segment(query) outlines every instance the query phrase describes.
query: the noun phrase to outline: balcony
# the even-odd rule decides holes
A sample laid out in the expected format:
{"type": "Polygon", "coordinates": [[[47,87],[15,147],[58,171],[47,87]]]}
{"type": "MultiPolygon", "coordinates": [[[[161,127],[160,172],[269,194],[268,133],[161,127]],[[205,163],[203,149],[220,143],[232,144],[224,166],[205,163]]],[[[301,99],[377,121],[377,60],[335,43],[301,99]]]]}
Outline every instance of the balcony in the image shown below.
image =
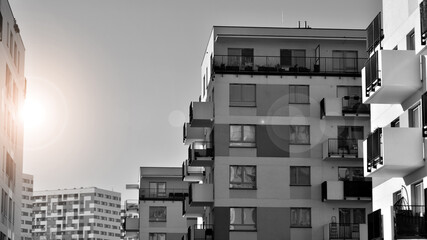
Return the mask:
{"type": "Polygon", "coordinates": [[[139,204],[138,200],[126,200],[125,203],[126,211],[131,212],[131,211],[134,212],[138,212],[139,208],[139,204]]]}
{"type": "Polygon", "coordinates": [[[182,165],[182,180],[186,182],[199,182],[204,180],[205,175],[205,171],[204,167],[199,167],[189,166],[188,164],[188,160],[185,160],[182,165]]]}
{"type": "Polygon", "coordinates": [[[203,184],[193,183],[189,185],[189,202],[190,206],[211,206],[213,203],[213,184],[203,184]]]}
{"type": "Polygon", "coordinates": [[[203,141],[205,138],[205,130],[204,128],[196,127],[191,127],[189,123],[184,123],[183,128],[183,143],[186,144],[190,144],[195,141],[203,141]]]}
{"type": "Polygon", "coordinates": [[[318,76],[338,76],[343,77],[347,76],[352,77],[360,77],[360,71],[366,59],[360,58],[328,57],[293,57],[289,60],[294,64],[290,65],[283,65],[283,57],[279,56],[244,56],[222,55],[215,55],[214,60],[214,72],[217,74],[237,74],[260,75],[295,75],[318,76]]]}
{"type": "Polygon", "coordinates": [[[366,239],[367,233],[367,225],[365,224],[347,223],[330,223],[324,226],[324,238],[322,239],[329,240],[335,239],[344,240],[355,240],[366,239]]]}
{"type": "Polygon", "coordinates": [[[211,127],[213,123],[213,102],[191,102],[189,109],[189,123],[191,127],[211,127]]]}
{"type": "Polygon", "coordinates": [[[347,96],[342,98],[334,98],[322,99],[320,103],[321,114],[320,118],[323,119],[326,117],[335,117],[350,116],[369,117],[370,113],[370,106],[362,103],[360,96],[349,97],[351,96],[347,96]]]}
{"type": "Polygon", "coordinates": [[[192,218],[203,217],[204,211],[204,206],[194,206],[190,205],[189,198],[190,197],[186,197],[184,201],[182,203],[182,213],[183,217],[190,218],[192,218]]]}
{"type": "Polygon", "coordinates": [[[367,49],[366,49],[368,53],[373,52],[379,44],[381,47],[381,42],[384,37],[382,27],[382,18],[381,11],[373,20],[370,24],[366,30],[367,36],[367,49]]]}
{"type": "Polygon", "coordinates": [[[139,218],[135,217],[126,217],[123,224],[123,229],[127,232],[138,232],[139,230],[139,218]]]}
{"type": "Polygon", "coordinates": [[[188,196],[188,189],[170,188],[163,189],[157,188],[140,188],[139,191],[139,200],[166,200],[175,201],[184,200],[185,197],[188,196]]]}
{"type": "Polygon", "coordinates": [[[420,78],[420,62],[419,58],[413,51],[397,50],[380,50],[374,54],[365,64],[365,66],[362,70],[362,93],[363,103],[368,104],[372,103],[383,104],[400,104],[419,89],[422,85],[420,78]]]}
{"type": "Polygon", "coordinates": [[[198,166],[200,167],[211,166],[213,163],[214,155],[214,151],[213,144],[210,142],[194,142],[189,146],[188,151],[188,158],[189,166],[193,166],[194,167],[198,166]]]}
{"type": "Polygon", "coordinates": [[[196,224],[193,226],[194,232],[194,240],[204,240],[213,239],[213,225],[209,224],[196,224]]]}
{"type": "Polygon", "coordinates": [[[423,156],[423,149],[422,132],[421,128],[397,128],[385,127],[383,128],[379,128],[369,135],[367,139],[363,143],[363,155],[365,170],[364,174],[368,177],[381,177],[386,178],[399,177],[403,177],[424,165],[423,156]]]}
{"type": "Polygon", "coordinates": [[[323,143],[323,160],[331,160],[336,159],[340,160],[345,159],[361,159],[363,155],[363,140],[353,139],[329,139],[323,143]]]}
{"type": "Polygon", "coordinates": [[[425,206],[415,205],[398,205],[394,207],[394,233],[396,239],[427,239],[427,222],[425,212],[425,206]]]}
{"type": "Polygon", "coordinates": [[[365,200],[370,201],[372,198],[372,181],[326,181],[321,184],[322,194],[322,201],[339,200],[365,200]]]}

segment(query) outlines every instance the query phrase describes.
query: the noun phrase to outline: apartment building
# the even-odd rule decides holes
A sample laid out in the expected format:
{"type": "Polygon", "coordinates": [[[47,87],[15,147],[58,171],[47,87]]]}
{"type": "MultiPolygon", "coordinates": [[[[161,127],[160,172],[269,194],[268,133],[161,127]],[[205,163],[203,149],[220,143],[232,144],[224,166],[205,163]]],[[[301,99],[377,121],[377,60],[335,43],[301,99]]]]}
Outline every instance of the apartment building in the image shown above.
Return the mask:
{"type": "Polygon", "coordinates": [[[20,30],[11,8],[7,0],[0,0],[0,38],[1,42],[0,47],[0,83],[1,87],[0,122],[0,160],[1,164],[0,177],[1,198],[0,199],[0,239],[21,239],[21,234],[22,169],[23,153],[23,122],[20,118],[20,113],[25,99],[26,91],[26,80],[24,76],[24,71],[25,49],[20,34],[20,30]]]}
{"type": "Polygon", "coordinates": [[[382,11],[374,18],[367,28],[367,50],[369,57],[362,71],[362,77],[363,103],[371,105],[370,134],[364,142],[364,175],[373,179],[373,212],[368,216],[369,232],[369,239],[427,239],[426,203],[427,169],[425,164],[426,154],[427,121],[426,66],[427,1],[412,0],[404,1],[382,0],[382,11]]]}
{"type": "Polygon", "coordinates": [[[210,35],[201,67],[201,94],[198,101],[191,102],[189,110],[189,122],[184,124],[184,144],[188,145],[188,158],[182,163],[183,180],[189,183],[189,195],[183,206],[184,216],[202,218],[202,224],[191,226],[184,239],[218,239],[222,240],[253,239],[367,239],[367,214],[371,212],[372,182],[363,176],[363,140],[370,132],[370,106],[362,104],[361,70],[367,58],[365,30],[346,29],[282,28],[256,27],[229,27],[215,26],[210,35]]]}
{"type": "Polygon", "coordinates": [[[102,189],[94,187],[88,188],[66,189],[39,191],[35,191],[33,195],[34,204],[33,205],[33,224],[32,235],[34,240],[51,239],[77,239],[100,240],[108,240],[120,238],[120,224],[121,194],[117,192],[102,189]]]}
{"type": "Polygon", "coordinates": [[[33,175],[23,173],[22,194],[22,200],[21,227],[21,240],[32,240],[32,216],[33,200],[32,201],[33,194],[33,175]]]}
{"type": "Polygon", "coordinates": [[[139,184],[128,184],[126,189],[137,189],[139,198],[136,200],[126,200],[126,215],[123,227],[125,231],[124,239],[131,239],[166,240],[181,240],[183,236],[189,231],[187,226],[197,223],[196,218],[183,218],[182,205],[185,197],[188,196],[188,184],[182,181],[182,168],[176,167],[140,167],[140,180],[139,184]]]}

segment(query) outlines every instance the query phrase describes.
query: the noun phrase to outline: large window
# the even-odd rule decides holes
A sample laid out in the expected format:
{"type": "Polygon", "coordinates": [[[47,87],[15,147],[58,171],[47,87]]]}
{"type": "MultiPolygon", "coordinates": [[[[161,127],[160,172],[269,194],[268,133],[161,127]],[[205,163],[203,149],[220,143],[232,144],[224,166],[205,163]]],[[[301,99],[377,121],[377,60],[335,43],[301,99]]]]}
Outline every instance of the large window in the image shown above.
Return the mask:
{"type": "Polygon", "coordinates": [[[415,35],[414,28],[412,31],[407,34],[406,38],[407,42],[407,50],[415,50],[415,35]]]}
{"type": "Polygon", "coordinates": [[[230,125],[230,146],[233,147],[255,147],[256,145],[255,130],[255,126],[251,125],[230,125]]]}
{"type": "Polygon", "coordinates": [[[366,222],[365,219],[365,209],[363,208],[339,208],[339,222],[342,223],[350,223],[363,224],[366,222]]]}
{"type": "Polygon", "coordinates": [[[230,208],[230,230],[238,230],[242,231],[249,230],[256,230],[256,208],[230,208]]]}
{"type": "Polygon", "coordinates": [[[309,98],[309,86],[307,85],[290,85],[289,88],[289,94],[290,100],[289,98],[289,103],[302,103],[307,104],[305,103],[310,103],[309,98]]]}
{"type": "Polygon", "coordinates": [[[365,181],[365,180],[363,172],[363,167],[339,167],[338,170],[338,179],[341,181],[365,181]]]}
{"type": "Polygon", "coordinates": [[[238,106],[247,107],[256,106],[256,85],[252,84],[230,84],[229,98],[230,100],[230,106],[238,106]]]}
{"type": "Polygon", "coordinates": [[[149,185],[150,188],[149,189],[150,197],[166,197],[166,182],[150,182],[149,185]]]}
{"type": "Polygon", "coordinates": [[[150,206],[149,209],[149,221],[152,222],[166,222],[166,218],[167,214],[166,207],[160,207],[150,206]]]}
{"type": "Polygon", "coordinates": [[[291,125],[290,128],[290,144],[310,144],[310,126],[306,125],[291,125]]]}
{"type": "Polygon", "coordinates": [[[305,186],[309,186],[310,184],[310,167],[302,166],[291,166],[290,169],[290,185],[296,185],[305,186]]]}
{"type": "Polygon", "coordinates": [[[243,68],[248,67],[253,67],[254,54],[254,50],[251,48],[228,48],[228,65],[231,66],[238,66],[243,68]]]}
{"type": "Polygon", "coordinates": [[[358,55],[357,51],[334,50],[333,50],[332,52],[333,60],[333,71],[340,72],[357,72],[358,70],[358,55]]]}
{"type": "Polygon", "coordinates": [[[311,227],[311,209],[309,208],[291,208],[291,227],[311,227]]]}
{"type": "Polygon", "coordinates": [[[256,166],[230,166],[230,173],[229,186],[230,188],[239,189],[255,189],[256,187],[256,166]]]}
{"type": "Polygon", "coordinates": [[[421,108],[419,103],[418,105],[409,110],[409,127],[420,128],[421,126],[421,108]]]}
{"type": "Polygon", "coordinates": [[[280,65],[283,67],[305,67],[306,65],[306,57],[305,50],[303,49],[281,49],[280,52],[280,65]]]}
{"type": "Polygon", "coordinates": [[[164,233],[149,233],[149,240],[166,240],[166,234],[164,233]]]}

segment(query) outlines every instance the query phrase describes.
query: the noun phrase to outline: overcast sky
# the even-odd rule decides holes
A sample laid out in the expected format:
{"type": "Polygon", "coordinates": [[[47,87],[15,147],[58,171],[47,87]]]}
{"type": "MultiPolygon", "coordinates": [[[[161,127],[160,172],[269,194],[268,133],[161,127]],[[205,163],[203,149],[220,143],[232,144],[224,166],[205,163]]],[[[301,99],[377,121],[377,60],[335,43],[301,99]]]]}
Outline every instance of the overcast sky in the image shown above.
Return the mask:
{"type": "Polygon", "coordinates": [[[26,48],[26,62],[25,71],[28,82],[27,100],[40,103],[45,120],[38,125],[26,127],[24,150],[24,172],[34,174],[34,190],[40,190],[94,186],[122,192],[124,198],[137,198],[136,192],[125,192],[125,184],[138,182],[139,166],[180,166],[187,155],[187,147],[182,144],[182,123],[188,120],[188,108],[190,101],[198,99],[200,86],[200,65],[209,35],[213,25],[297,27],[298,21],[307,21],[311,28],[356,28],[365,29],[380,10],[380,0],[209,0],[155,0],[151,1],[141,0],[9,0],[26,48]]]}

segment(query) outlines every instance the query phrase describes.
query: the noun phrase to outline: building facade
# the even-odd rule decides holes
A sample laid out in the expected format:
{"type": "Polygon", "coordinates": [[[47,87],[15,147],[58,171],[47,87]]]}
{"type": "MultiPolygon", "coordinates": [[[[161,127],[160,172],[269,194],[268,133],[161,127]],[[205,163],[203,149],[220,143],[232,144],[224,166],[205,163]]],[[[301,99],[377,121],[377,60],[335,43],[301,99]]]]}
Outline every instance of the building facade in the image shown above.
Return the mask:
{"type": "Polygon", "coordinates": [[[33,228],[32,233],[33,239],[74,239],[103,240],[120,239],[120,224],[121,194],[117,192],[92,187],[90,188],[70,189],[39,191],[34,192],[33,197],[34,202],[33,207],[33,228]]]}
{"type": "Polygon", "coordinates": [[[427,120],[426,69],[427,1],[413,0],[404,1],[382,0],[382,11],[376,16],[367,28],[367,50],[369,57],[362,72],[363,103],[371,105],[371,127],[369,136],[364,142],[364,175],[373,179],[373,211],[368,217],[369,231],[369,239],[427,239],[426,203],[427,171],[425,163],[426,155],[427,120]]]}
{"type": "Polygon", "coordinates": [[[31,240],[32,238],[32,218],[33,198],[32,200],[33,194],[33,175],[23,173],[22,196],[22,201],[21,228],[21,239],[24,240],[31,240]]]}
{"type": "Polygon", "coordinates": [[[23,154],[23,121],[20,117],[20,112],[24,103],[26,92],[26,81],[24,73],[25,49],[20,34],[20,30],[11,8],[7,0],[1,0],[0,3],[0,66],[1,101],[0,112],[2,121],[0,121],[1,134],[0,143],[0,159],[1,163],[0,180],[1,195],[0,202],[0,210],[1,214],[0,227],[0,239],[21,239],[21,233],[22,170],[23,154]]]}
{"type": "Polygon", "coordinates": [[[182,169],[178,167],[140,167],[140,184],[131,184],[126,187],[129,189],[138,189],[139,200],[126,200],[126,216],[124,224],[125,238],[130,239],[167,240],[181,240],[183,235],[188,232],[188,224],[192,225],[198,221],[194,218],[184,218],[182,212],[182,205],[185,198],[188,194],[188,184],[182,181],[182,169]]]}
{"type": "Polygon", "coordinates": [[[189,183],[189,196],[183,205],[184,216],[202,218],[202,224],[191,225],[185,239],[218,239],[222,240],[251,239],[367,239],[367,214],[371,212],[371,180],[363,176],[363,140],[370,133],[369,106],[362,104],[361,70],[367,57],[365,31],[352,29],[272,28],[252,27],[214,27],[208,42],[201,68],[201,94],[199,101],[191,102],[189,112],[189,122],[184,124],[184,143],[188,145],[188,157],[182,165],[183,179],[189,183]]]}

